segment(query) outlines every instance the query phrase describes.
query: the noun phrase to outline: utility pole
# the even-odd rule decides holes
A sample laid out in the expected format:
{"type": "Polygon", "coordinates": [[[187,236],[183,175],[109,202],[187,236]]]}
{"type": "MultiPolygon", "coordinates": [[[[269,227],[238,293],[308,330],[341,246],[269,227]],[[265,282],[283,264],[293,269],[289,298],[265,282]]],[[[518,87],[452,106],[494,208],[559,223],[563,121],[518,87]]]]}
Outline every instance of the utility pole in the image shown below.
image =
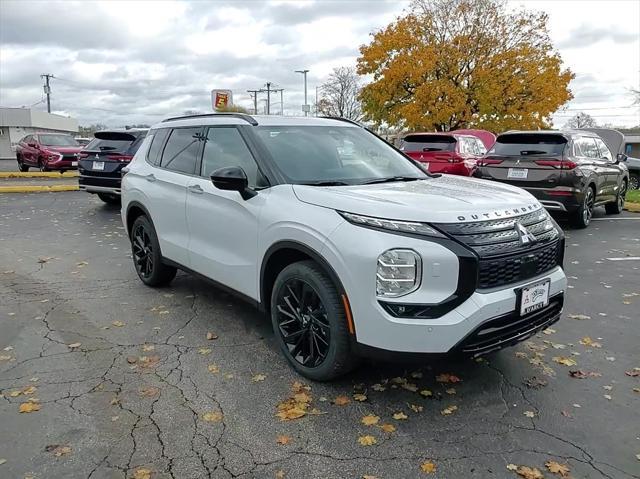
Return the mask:
{"type": "Polygon", "coordinates": [[[270,115],[270,99],[271,87],[272,83],[271,82],[267,82],[266,84],[267,90],[267,101],[266,105],[267,109],[267,115],[270,115]]]}
{"type": "Polygon", "coordinates": [[[46,94],[47,100],[47,112],[51,114],[51,109],[50,98],[51,90],[49,80],[50,82],[50,78],[55,78],[53,74],[43,74],[42,73],[41,78],[45,78],[44,93],[46,94]]]}
{"type": "Polygon", "coordinates": [[[307,101],[307,73],[309,72],[308,68],[303,70],[296,70],[295,72],[303,74],[304,80],[304,104],[302,108],[304,112],[305,116],[308,116],[309,108],[307,101]]]}
{"type": "Polygon", "coordinates": [[[280,100],[281,106],[281,110],[280,114],[283,115],[284,115],[283,102],[283,93],[284,89],[283,88],[277,89],[273,88],[275,89],[271,90],[274,93],[280,93],[280,97],[281,101],[280,100]]]}
{"type": "Polygon", "coordinates": [[[257,102],[257,94],[263,90],[247,90],[247,91],[252,97],[254,101],[254,114],[258,115],[257,102]]]}

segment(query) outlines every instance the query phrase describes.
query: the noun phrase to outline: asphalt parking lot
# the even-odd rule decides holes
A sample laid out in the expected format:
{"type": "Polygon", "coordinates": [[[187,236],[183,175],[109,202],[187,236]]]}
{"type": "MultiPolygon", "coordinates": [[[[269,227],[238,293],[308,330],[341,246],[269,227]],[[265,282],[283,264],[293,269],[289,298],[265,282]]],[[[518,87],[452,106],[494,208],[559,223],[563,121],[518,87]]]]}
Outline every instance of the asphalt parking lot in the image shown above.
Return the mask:
{"type": "Polygon", "coordinates": [[[0,195],[0,477],[5,478],[362,478],[488,478],[518,478],[513,466],[537,467],[546,477],[617,478],[640,477],[640,378],[634,368],[640,368],[640,214],[625,213],[611,221],[601,210],[588,230],[567,230],[566,270],[570,286],[562,320],[528,342],[478,361],[437,357],[427,361],[398,363],[369,362],[337,383],[309,384],[293,373],[277,350],[268,321],[245,304],[199,280],[180,273],[170,287],[154,290],[141,285],[130,262],[128,241],[117,210],[82,192],[0,195]],[[279,404],[298,392],[310,406],[306,416],[286,422],[277,417],[279,404]],[[544,466],[556,462],[570,469],[563,477],[544,466]]]}

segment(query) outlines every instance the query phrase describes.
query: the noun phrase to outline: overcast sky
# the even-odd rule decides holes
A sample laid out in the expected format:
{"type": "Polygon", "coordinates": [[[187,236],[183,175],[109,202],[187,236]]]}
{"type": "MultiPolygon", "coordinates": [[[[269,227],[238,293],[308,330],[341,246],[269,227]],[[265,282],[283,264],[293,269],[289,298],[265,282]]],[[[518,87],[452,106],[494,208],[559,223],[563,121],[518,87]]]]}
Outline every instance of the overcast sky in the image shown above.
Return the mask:
{"type": "MultiPolygon", "coordinates": [[[[113,126],[155,122],[167,116],[189,110],[211,111],[210,89],[232,88],[235,102],[248,107],[253,105],[245,90],[262,88],[267,80],[284,89],[284,109],[287,114],[298,114],[303,103],[302,76],[293,70],[308,68],[309,103],[314,102],[315,86],[321,84],[334,67],[355,65],[359,45],[369,42],[369,34],[391,22],[409,3],[401,1],[211,1],[124,2],[0,0],[0,106],[44,108],[41,73],[52,73],[52,111],[77,117],[83,126],[98,122],[113,126]]],[[[630,126],[640,124],[640,108],[633,106],[628,90],[640,88],[640,0],[609,1],[535,0],[510,0],[510,6],[547,11],[550,16],[551,35],[566,65],[577,74],[570,87],[576,98],[554,117],[556,126],[561,126],[570,116],[583,109],[602,123],[630,126]]],[[[279,95],[272,99],[272,112],[280,110],[279,95]]]]}

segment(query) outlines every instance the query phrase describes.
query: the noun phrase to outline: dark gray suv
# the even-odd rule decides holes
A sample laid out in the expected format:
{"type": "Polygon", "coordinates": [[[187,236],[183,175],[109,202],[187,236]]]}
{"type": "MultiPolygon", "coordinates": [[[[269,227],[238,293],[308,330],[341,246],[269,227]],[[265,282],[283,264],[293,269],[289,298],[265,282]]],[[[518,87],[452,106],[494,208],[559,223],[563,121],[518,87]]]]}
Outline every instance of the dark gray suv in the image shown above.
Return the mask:
{"type": "Polygon", "coordinates": [[[568,213],[575,226],[585,229],[590,223],[594,207],[604,205],[608,214],[618,214],[622,211],[629,182],[629,173],[625,163],[625,155],[613,155],[601,138],[591,131],[516,131],[504,133],[498,136],[495,144],[479,162],[475,177],[494,180],[522,187],[536,197],[548,210],[568,213]]]}

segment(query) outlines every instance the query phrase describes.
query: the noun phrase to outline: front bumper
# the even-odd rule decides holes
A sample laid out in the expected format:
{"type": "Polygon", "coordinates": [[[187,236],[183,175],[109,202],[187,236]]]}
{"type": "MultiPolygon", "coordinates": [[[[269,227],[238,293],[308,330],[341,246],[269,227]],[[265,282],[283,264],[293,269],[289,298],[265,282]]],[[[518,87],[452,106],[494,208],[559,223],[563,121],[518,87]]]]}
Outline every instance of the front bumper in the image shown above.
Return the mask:
{"type": "Polygon", "coordinates": [[[61,171],[70,170],[74,170],[78,168],[78,162],[75,157],[72,159],[68,157],[64,157],[59,160],[48,160],[45,164],[48,169],[53,170],[63,170],[61,171]]]}

